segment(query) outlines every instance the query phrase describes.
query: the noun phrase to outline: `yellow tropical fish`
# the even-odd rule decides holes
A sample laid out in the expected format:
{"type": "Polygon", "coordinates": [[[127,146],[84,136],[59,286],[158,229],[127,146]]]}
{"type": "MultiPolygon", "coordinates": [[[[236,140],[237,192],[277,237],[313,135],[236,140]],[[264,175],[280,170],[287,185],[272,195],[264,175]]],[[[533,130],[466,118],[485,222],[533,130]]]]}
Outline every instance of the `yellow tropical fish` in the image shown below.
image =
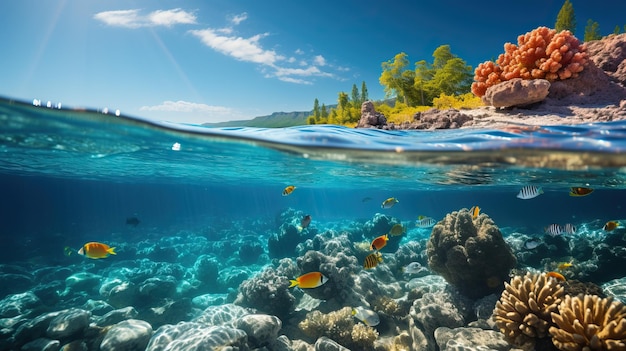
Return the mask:
{"type": "Polygon", "coordinates": [[[477,218],[480,212],[481,208],[478,206],[473,206],[470,210],[471,215],[472,213],[472,217],[473,219],[477,218]]]}
{"type": "Polygon", "coordinates": [[[290,280],[290,284],[289,288],[297,286],[304,289],[315,288],[320,286],[327,282],[329,279],[320,272],[312,272],[302,275],[294,280],[290,280]]]}
{"type": "Polygon", "coordinates": [[[562,271],[573,266],[573,263],[569,262],[561,262],[563,263],[559,263],[557,267],[558,269],[558,270],[562,271]]]}
{"type": "Polygon", "coordinates": [[[399,200],[394,197],[392,197],[387,199],[381,204],[381,208],[387,209],[392,208],[395,204],[399,202],[399,200]]]}
{"type": "Polygon", "coordinates": [[[392,236],[399,236],[407,232],[406,231],[406,230],[402,224],[398,223],[391,228],[388,234],[392,236]]]}
{"type": "Polygon", "coordinates": [[[371,269],[376,267],[379,263],[383,262],[382,253],[381,255],[378,251],[367,256],[364,261],[364,265],[363,265],[365,269],[371,269]]]}
{"type": "Polygon", "coordinates": [[[295,186],[291,185],[286,187],[285,187],[283,191],[282,192],[282,196],[287,196],[291,194],[296,188],[295,186]]]}
{"type": "Polygon", "coordinates": [[[78,250],[78,254],[83,255],[86,257],[93,259],[98,259],[105,258],[112,254],[112,255],[116,255],[115,248],[110,247],[106,244],[101,243],[97,242],[89,242],[84,245],[78,250]]]}

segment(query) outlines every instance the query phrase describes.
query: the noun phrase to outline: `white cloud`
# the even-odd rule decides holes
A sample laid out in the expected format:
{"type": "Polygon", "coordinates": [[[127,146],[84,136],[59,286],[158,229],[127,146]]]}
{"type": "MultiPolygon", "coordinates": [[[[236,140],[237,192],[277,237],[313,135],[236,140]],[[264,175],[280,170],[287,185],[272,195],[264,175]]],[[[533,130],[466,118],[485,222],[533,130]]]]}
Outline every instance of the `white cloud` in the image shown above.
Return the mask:
{"type": "Polygon", "coordinates": [[[311,84],[311,81],[303,78],[322,77],[326,77],[335,78],[332,73],[322,71],[319,67],[325,66],[327,63],[323,56],[318,55],[313,58],[314,65],[311,65],[302,60],[299,64],[301,68],[286,67],[295,64],[297,60],[293,57],[286,58],[273,50],[264,49],[260,40],[268,35],[267,33],[259,34],[246,38],[235,36],[221,30],[208,28],[203,30],[190,30],[189,32],[199,38],[204,44],[218,52],[232,57],[238,60],[260,64],[264,67],[262,71],[265,73],[265,77],[278,79],[285,82],[300,84],[311,84]]]}
{"type": "Polygon", "coordinates": [[[306,77],[317,76],[330,77],[334,76],[330,73],[324,72],[315,66],[310,66],[305,69],[299,68],[288,68],[276,67],[276,71],[274,72],[275,76],[279,77],[288,76],[302,76],[306,77]]]}
{"type": "Polygon", "coordinates": [[[234,16],[231,20],[231,22],[235,25],[237,25],[244,21],[248,18],[248,16],[246,12],[242,12],[244,13],[234,16]]]}
{"type": "Polygon", "coordinates": [[[213,49],[226,55],[233,57],[238,60],[257,63],[265,65],[272,65],[279,61],[285,58],[272,50],[267,50],[263,49],[259,42],[260,39],[268,35],[267,33],[255,35],[249,38],[245,38],[234,36],[226,36],[211,28],[202,30],[191,30],[190,33],[198,37],[204,44],[213,49]]]}
{"type": "Polygon", "coordinates": [[[100,21],[109,26],[131,28],[162,26],[170,27],[177,24],[196,24],[196,16],[192,13],[178,8],[169,10],[159,10],[151,12],[145,15],[141,14],[139,9],[124,10],[120,10],[100,12],[94,15],[95,19],[100,21]]]}
{"type": "Polygon", "coordinates": [[[158,105],[140,107],[139,110],[147,114],[147,118],[154,118],[182,123],[194,123],[198,124],[210,122],[217,122],[234,120],[248,118],[237,111],[229,107],[217,106],[179,100],[177,101],[165,101],[158,105]]]}
{"type": "Polygon", "coordinates": [[[301,55],[304,54],[304,50],[303,52],[302,50],[298,48],[297,50],[296,48],[295,54],[301,55]]]}
{"type": "Polygon", "coordinates": [[[297,84],[307,85],[311,85],[312,83],[312,82],[299,78],[298,78],[279,76],[278,79],[285,82],[297,84]]]}
{"type": "Polygon", "coordinates": [[[325,58],[321,55],[316,55],[313,60],[315,64],[320,66],[324,66],[326,65],[326,61],[325,58]]]}

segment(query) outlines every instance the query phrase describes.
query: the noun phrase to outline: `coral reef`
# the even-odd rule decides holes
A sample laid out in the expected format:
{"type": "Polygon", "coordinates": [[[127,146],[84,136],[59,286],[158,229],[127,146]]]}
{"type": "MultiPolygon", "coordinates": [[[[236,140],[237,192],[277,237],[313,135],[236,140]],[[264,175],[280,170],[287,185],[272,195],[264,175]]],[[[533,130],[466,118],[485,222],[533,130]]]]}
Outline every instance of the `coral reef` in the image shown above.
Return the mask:
{"type": "Polygon", "coordinates": [[[514,78],[531,79],[545,79],[549,81],[562,80],[576,77],[584,68],[588,59],[584,48],[570,31],[565,30],[560,32],[546,27],[539,27],[518,37],[518,44],[506,43],[504,47],[505,52],[499,56],[496,62],[488,61],[478,65],[475,71],[474,82],[472,86],[472,92],[478,96],[484,96],[488,87],[514,78]]]}
{"type": "Polygon", "coordinates": [[[573,297],[567,295],[558,307],[558,313],[552,313],[552,319],[556,325],[549,328],[553,343],[557,348],[563,351],[610,350],[626,350],[626,306],[609,298],[603,298],[593,295],[580,295],[573,297]]]}
{"type": "Polygon", "coordinates": [[[428,263],[431,269],[440,274],[463,294],[472,298],[478,298],[501,291],[503,282],[507,280],[510,269],[515,266],[516,260],[510,248],[504,240],[500,231],[491,218],[482,212],[476,219],[466,208],[447,214],[445,218],[433,227],[427,246],[428,263]]]}
{"type": "Polygon", "coordinates": [[[303,333],[311,338],[316,339],[325,336],[352,350],[373,350],[373,346],[374,342],[378,336],[378,332],[374,328],[366,326],[361,323],[356,323],[351,312],[351,308],[347,307],[325,314],[318,311],[313,311],[307,314],[306,319],[300,322],[298,326],[303,333]]]}
{"type": "Polygon", "coordinates": [[[288,316],[295,309],[296,299],[289,290],[289,277],[296,277],[297,270],[290,259],[284,259],[280,261],[281,266],[277,268],[272,267],[268,267],[254,277],[244,281],[240,286],[238,295],[234,303],[242,306],[254,308],[267,313],[278,316],[281,319],[288,316]]]}
{"type": "Polygon", "coordinates": [[[542,274],[528,273],[524,276],[514,276],[509,283],[505,283],[505,288],[494,310],[494,318],[496,325],[510,343],[519,346],[533,346],[538,338],[545,338],[552,323],[552,313],[556,311],[563,298],[563,287],[554,279],[542,274]]]}
{"type": "Polygon", "coordinates": [[[331,256],[318,251],[308,251],[301,257],[297,257],[297,264],[302,273],[315,271],[319,271],[329,279],[324,285],[314,289],[307,289],[305,292],[314,298],[323,300],[336,299],[340,301],[346,301],[352,293],[352,288],[355,282],[353,275],[360,270],[359,264],[354,256],[347,255],[341,251],[331,256]]]}

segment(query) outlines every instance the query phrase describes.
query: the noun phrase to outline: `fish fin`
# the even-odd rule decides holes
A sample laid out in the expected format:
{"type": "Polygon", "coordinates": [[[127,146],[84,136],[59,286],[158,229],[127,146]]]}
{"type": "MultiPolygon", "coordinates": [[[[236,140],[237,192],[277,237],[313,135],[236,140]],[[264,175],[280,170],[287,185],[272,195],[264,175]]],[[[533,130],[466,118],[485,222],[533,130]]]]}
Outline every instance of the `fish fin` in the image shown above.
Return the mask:
{"type": "Polygon", "coordinates": [[[115,249],[115,247],[111,247],[113,248],[110,248],[106,251],[110,254],[114,255],[118,254],[114,251],[115,249]]]}
{"type": "Polygon", "coordinates": [[[303,228],[302,226],[298,225],[297,224],[296,228],[298,232],[302,232],[303,228]]]}
{"type": "Polygon", "coordinates": [[[420,220],[426,217],[423,215],[419,215],[418,218],[418,220],[420,220]]]}
{"type": "Polygon", "coordinates": [[[289,288],[291,288],[300,284],[299,283],[297,280],[290,280],[290,284],[289,288]]]}
{"type": "Polygon", "coordinates": [[[355,316],[357,313],[356,309],[354,308],[353,307],[351,312],[352,316],[355,316]]]}

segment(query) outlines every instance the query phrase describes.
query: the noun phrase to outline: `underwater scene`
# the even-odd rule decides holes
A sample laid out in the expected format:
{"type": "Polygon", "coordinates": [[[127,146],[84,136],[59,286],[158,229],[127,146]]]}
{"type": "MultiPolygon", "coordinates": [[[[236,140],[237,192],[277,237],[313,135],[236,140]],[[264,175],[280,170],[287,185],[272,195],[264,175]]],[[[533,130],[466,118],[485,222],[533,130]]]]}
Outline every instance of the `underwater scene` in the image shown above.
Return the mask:
{"type": "Polygon", "coordinates": [[[321,125],[274,129],[250,128],[216,128],[145,120],[109,111],[60,109],[0,99],[0,155],[2,247],[0,258],[0,351],[9,350],[483,350],[624,350],[626,346],[626,122],[607,122],[573,126],[437,131],[392,131],[321,125]]]}

